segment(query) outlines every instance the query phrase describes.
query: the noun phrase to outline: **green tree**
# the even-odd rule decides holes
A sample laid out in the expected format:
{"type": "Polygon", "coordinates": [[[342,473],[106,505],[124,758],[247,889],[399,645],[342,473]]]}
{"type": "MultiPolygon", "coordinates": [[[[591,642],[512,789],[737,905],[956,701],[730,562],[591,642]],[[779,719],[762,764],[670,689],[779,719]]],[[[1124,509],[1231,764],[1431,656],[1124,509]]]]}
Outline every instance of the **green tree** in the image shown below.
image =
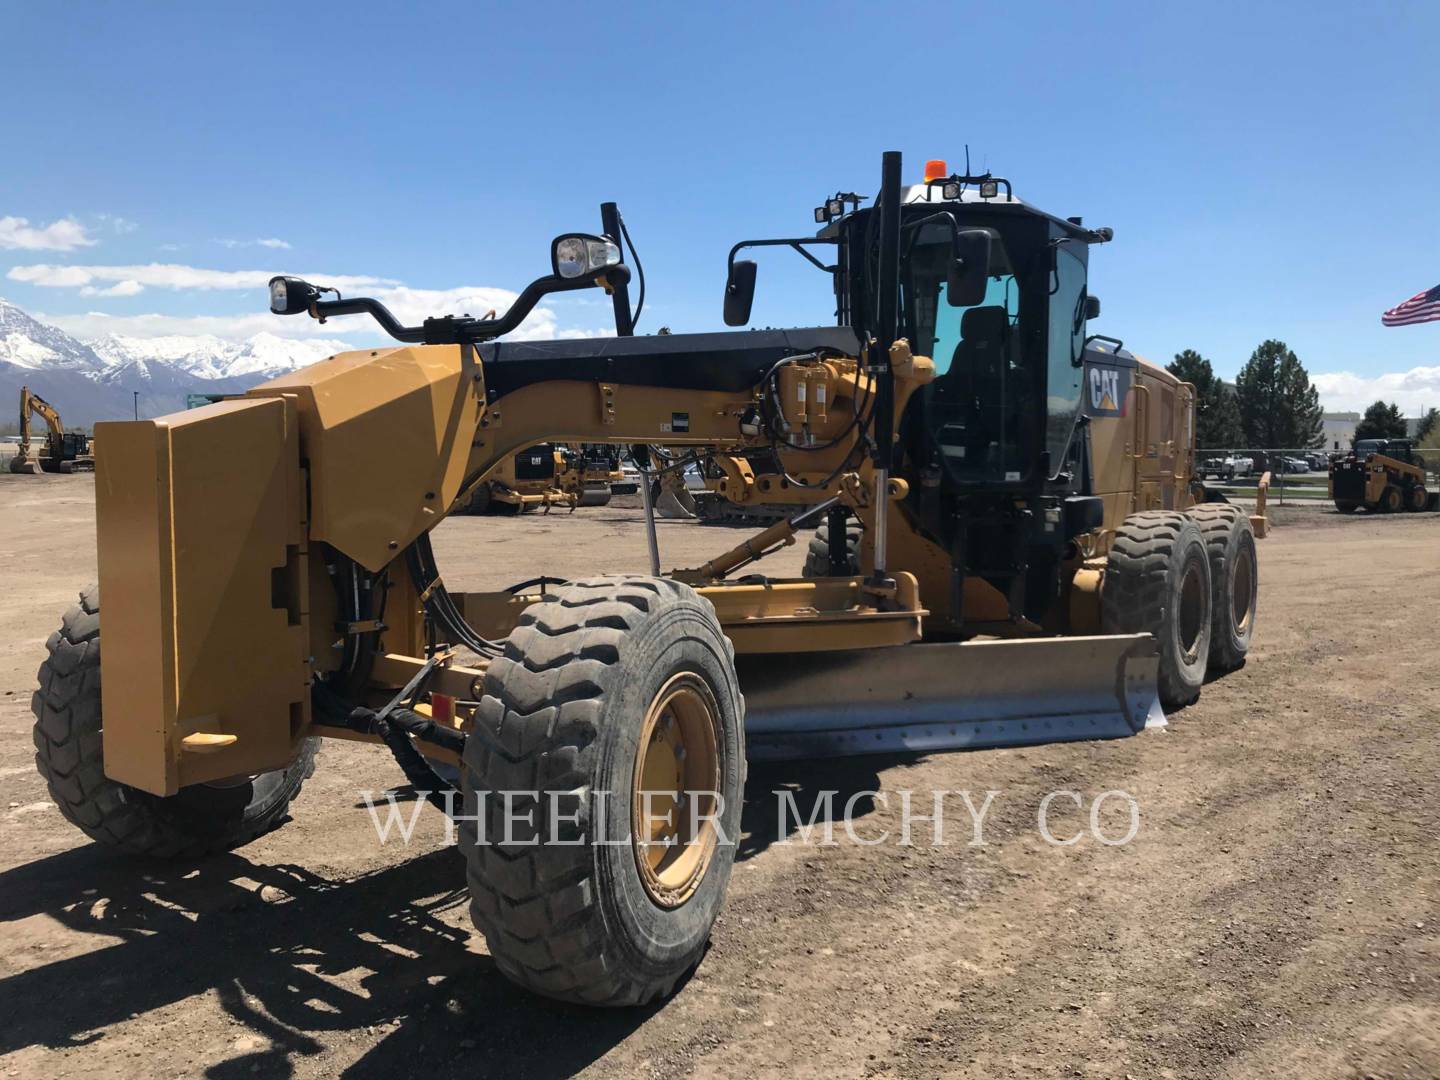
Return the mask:
{"type": "Polygon", "coordinates": [[[1193,384],[1197,391],[1197,442],[1200,449],[1216,449],[1237,448],[1243,445],[1244,435],[1234,392],[1215,376],[1211,363],[1196,351],[1187,349],[1176,355],[1166,369],[1182,380],[1193,384]]]}
{"type": "Polygon", "coordinates": [[[1243,430],[1250,447],[1265,449],[1296,449],[1318,447],[1323,440],[1323,412],[1316,389],[1311,383],[1306,370],[1296,355],[1284,342],[1271,339],[1258,346],[1237,376],[1236,391],[1243,430]]]}
{"type": "Polygon", "coordinates": [[[1355,431],[1354,440],[1404,438],[1407,431],[1406,423],[1397,404],[1392,403],[1387,405],[1383,400],[1378,400],[1367,408],[1355,431]]]}
{"type": "Polygon", "coordinates": [[[1428,446],[1433,444],[1434,440],[1440,439],[1440,409],[1431,407],[1422,417],[1418,425],[1416,437],[1417,445],[1423,445],[1428,446]]]}

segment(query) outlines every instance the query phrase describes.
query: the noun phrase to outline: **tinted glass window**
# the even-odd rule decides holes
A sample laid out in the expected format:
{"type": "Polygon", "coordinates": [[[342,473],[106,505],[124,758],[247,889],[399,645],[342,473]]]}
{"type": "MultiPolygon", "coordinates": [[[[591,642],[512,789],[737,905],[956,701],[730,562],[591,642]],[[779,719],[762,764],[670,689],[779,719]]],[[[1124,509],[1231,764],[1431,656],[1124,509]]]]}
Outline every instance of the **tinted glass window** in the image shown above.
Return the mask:
{"type": "Polygon", "coordinates": [[[1057,250],[1055,271],[1052,276],[1049,313],[1046,445],[1050,455],[1052,475],[1062,469],[1079,408],[1082,377],[1081,359],[1085,337],[1086,266],[1063,245],[1057,250]]]}

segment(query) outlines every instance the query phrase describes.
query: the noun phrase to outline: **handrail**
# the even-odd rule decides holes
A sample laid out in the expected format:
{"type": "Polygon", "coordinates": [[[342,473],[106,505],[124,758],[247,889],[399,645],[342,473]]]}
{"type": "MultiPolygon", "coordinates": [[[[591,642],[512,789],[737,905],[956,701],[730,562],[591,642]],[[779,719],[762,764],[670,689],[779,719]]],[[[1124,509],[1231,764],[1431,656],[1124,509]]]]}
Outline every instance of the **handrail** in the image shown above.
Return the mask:
{"type": "Polygon", "coordinates": [[[1150,408],[1150,397],[1149,388],[1137,382],[1133,383],[1131,388],[1135,395],[1136,404],[1135,413],[1136,436],[1135,441],[1135,451],[1129,456],[1138,463],[1146,457],[1145,448],[1148,444],[1148,424],[1150,408]],[[1145,400],[1145,406],[1142,413],[1139,396],[1143,392],[1145,400]]]}

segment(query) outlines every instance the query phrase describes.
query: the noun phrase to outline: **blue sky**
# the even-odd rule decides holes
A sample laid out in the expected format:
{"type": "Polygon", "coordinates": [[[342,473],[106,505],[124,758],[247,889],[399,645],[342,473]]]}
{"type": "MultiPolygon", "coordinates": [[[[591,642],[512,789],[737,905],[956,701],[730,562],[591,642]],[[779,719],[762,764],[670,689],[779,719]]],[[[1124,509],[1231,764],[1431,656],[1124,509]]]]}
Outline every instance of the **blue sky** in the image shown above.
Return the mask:
{"type": "MultiPolygon", "coordinates": [[[[1284,338],[1320,380],[1332,405],[1385,392],[1408,406],[1440,403],[1440,325],[1382,329],[1379,312],[1440,281],[1440,198],[1440,4],[1014,4],[430,5],[170,4],[6,5],[7,86],[30,88],[6,110],[0,208],[0,294],[77,332],[314,332],[369,341],[364,325],[334,322],[322,329],[264,316],[265,293],[236,271],[284,271],[348,277],[409,311],[470,309],[545,272],[553,233],[598,227],[598,202],[613,197],[625,213],[650,281],[643,330],[719,328],[725,250],[738,238],[810,231],[812,206],[837,187],[874,193],[883,149],[902,149],[912,176],[930,156],[988,166],[1013,180],[1017,194],[1053,212],[1115,227],[1116,241],[1092,257],[1092,289],[1105,303],[1095,330],[1116,335],[1153,360],[1196,347],[1230,377],[1262,338],[1284,338]]],[[[779,252],[762,260],[754,318],[759,325],[825,322],[830,310],[826,281],[779,252]]],[[[597,293],[551,303],[530,332],[600,331],[608,314],[597,293]]]]}

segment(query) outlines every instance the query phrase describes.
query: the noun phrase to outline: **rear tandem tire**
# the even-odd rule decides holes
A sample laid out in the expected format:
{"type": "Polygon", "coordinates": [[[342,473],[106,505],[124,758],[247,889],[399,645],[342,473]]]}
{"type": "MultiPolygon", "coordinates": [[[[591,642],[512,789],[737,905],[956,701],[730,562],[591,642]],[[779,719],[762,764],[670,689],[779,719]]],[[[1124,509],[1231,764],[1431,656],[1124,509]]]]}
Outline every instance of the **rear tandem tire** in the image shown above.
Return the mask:
{"type": "Polygon", "coordinates": [[[1258,594],[1258,563],[1253,527],[1247,515],[1236,507],[1216,504],[1203,504],[1191,508],[1188,514],[1199,526],[1207,546],[1212,580],[1212,627],[1209,657],[1210,669],[1220,672],[1234,670],[1244,663],[1253,634],[1258,594]]]}
{"type": "Polygon", "coordinates": [[[1205,541],[1196,522],[1182,513],[1170,511],[1148,511],[1129,515],[1117,529],[1108,558],[1101,591],[1102,625],[1107,633],[1151,633],[1159,645],[1158,691],[1165,708],[1185,706],[1198,698],[1208,666],[1212,628],[1212,592],[1210,564],[1205,541]]]}
{"type": "MultiPolygon", "coordinates": [[[[516,983],[547,997],[592,1005],[631,1006],[665,997],[700,962],[725,894],[738,834],[744,776],[744,706],[729,644],[709,603],[688,586],[668,579],[626,575],[569,582],[527,609],[507,641],[505,655],[488,666],[483,696],[463,758],[461,838],[471,895],[471,912],[499,969],[516,983]],[[701,829],[671,847],[634,845],[636,794],[643,773],[645,790],[719,791],[718,834],[701,829]],[[667,757],[655,747],[680,746],[667,757]]],[[[697,814],[708,800],[696,796],[697,814]]]]}
{"type": "Polygon", "coordinates": [[[163,858],[196,858],[239,847],[287,821],[288,806],[313,771],[317,739],[305,739],[291,765],[233,785],[195,785],[169,797],[159,797],[109,779],[104,775],[101,706],[99,587],[93,586],[80,593],[80,603],[67,611],[61,628],[47,641],[48,657],[38,671],[39,690],[33,695],[35,763],[62,815],[93,840],[133,854],[163,858]]]}

